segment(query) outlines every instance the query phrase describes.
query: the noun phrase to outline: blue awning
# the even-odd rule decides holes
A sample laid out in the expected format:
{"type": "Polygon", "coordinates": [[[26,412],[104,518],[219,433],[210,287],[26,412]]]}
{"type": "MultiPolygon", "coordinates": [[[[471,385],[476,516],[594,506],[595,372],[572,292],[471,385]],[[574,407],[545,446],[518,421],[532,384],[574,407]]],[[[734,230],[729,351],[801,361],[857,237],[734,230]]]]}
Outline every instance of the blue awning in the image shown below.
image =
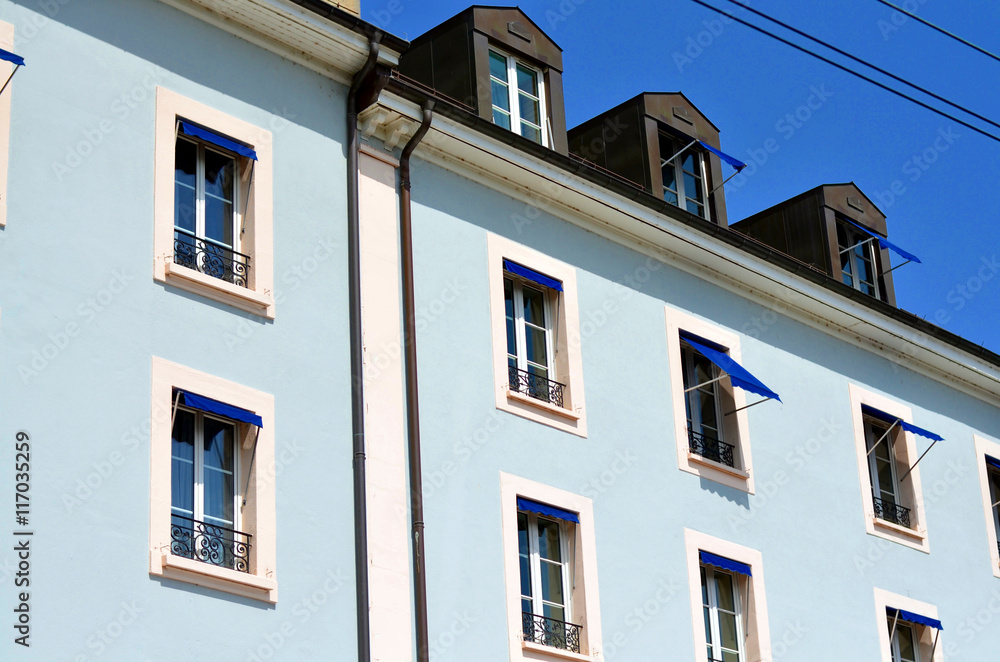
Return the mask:
{"type": "Polygon", "coordinates": [[[903,258],[910,261],[921,263],[919,258],[892,243],[887,239],[862,226],[847,219],[842,219],[852,225],[871,237],[877,239],[881,248],[891,250],[903,258]]]}
{"type": "Polygon", "coordinates": [[[506,259],[503,260],[504,269],[509,272],[548,288],[562,292],[563,288],[561,281],[552,278],[528,268],[506,259]]]}
{"type": "Polygon", "coordinates": [[[177,390],[180,395],[179,403],[191,408],[208,413],[215,414],[229,419],[246,423],[262,428],[262,418],[253,412],[182,390],[177,390]]]}
{"type": "Polygon", "coordinates": [[[704,142],[699,140],[699,144],[704,148],[720,157],[724,161],[733,167],[738,172],[748,166],[744,163],[733,157],[726,154],[720,150],[704,142]]]}
{"type": "Polygon", "coordinates": [[[256,161],[257,157],[256,153],[253,149],[226,137],[195,125],[185,121],[181,120],[180,123],[181,132],[186,135],[193,136],[227,150],[256,161]]]}
{"type": "Polygon", "coordinates": [[[517,497],[517,506],[519,511],[531,512],[575,523],[579,523],[578,515],[575,513],[520,497],[517,497]]]}
{"type": "Polygon", "coordinates": [[[985,457],[987,465],[991,466],[995,468],[1000,469],[1000,460],[991,456],[987,456],[985,457]]]}
{"type": "Polygon", "coordinates": [[[886,606],[887,615],[891,619],[895,619],[898,611],[898,619],[904,621],[920,625],[931,627],[939,630],[943,630],[943,626],[940,620],[924,616],[911,612],[886,606]]]}
{"type": "Polygon", "coordinates": [[[910,432],[924,437],[934,441],[942,441],[944,438],[937,434],[907,422],[899,418],[869,405],[862,404],[862,412],[866,414],[891,424],[898,422],[903,429],[910,432]]]}
{"type": "Polygon", "coordinates": [[[25,66],[25,62],[23,58],[11,52],[1,49],[0,50],[0,60],[8,61],[18,66],[25,66]]]}
{"type": "Polygon", "coordinates": [[[744,575],[749,577],[752,576],[751,569],[749,565],[704,551],[699,551],[701,563],[744,575]]]}
{"type": "Polygon", "coordinates": [[[769,388],[733,359],[722,348],[708,340],[694,334],[684,331],[680,331],[680,337],[686,341],[696,350],[729,375],[733,386],[767,398],[772,398],[781,402],[780,396],[769,388]]]}

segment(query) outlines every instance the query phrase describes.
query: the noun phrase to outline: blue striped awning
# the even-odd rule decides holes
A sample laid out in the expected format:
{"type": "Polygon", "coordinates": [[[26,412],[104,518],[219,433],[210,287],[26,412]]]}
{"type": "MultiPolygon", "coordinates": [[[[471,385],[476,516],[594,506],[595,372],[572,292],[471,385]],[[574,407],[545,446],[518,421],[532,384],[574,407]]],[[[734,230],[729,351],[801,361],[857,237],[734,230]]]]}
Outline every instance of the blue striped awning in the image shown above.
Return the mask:
{"type": "Polygon", "coordinates": [[[519,511],[527,512],[531,512],[575,523],[579,523],[579,518],[576,513],[520,497],[517,497],[517,506],[519,511]]]}
{"type": "Polygon", "coordinates": [[[893,424],[897,422],[905,430],[924,437],[934,441],[942,441],[943,437],[928,430],[907,422],[900,418],[887,413],[869,405],[863,404],[862,409],[863,413],[888,423],[893,424]]]}
{"type": "Polygon", "coordinates": [[[561,281],[557,280],[514,262],[504,258],[503,263],[504,269],[508,272],[522,277],[530,281],[556,291],[563,292],[563,287],[561,281]]]}
{"type": "Polygon", "coordinates": [[[887,238],[883,237],[863,226],[847,219],[842,219],[852,225],[871,237],[877,240],[881,248],[891,250],[904,259],[915,262],[922,263],[918,257],[911,253],[890,242],[887,238]]]}
{"type": "Polygon", "coordinates": [[[18,66],[25,66],[25,62],[22,57],[6,50],[0,48],[0,60],[8,61],[18,66]]]}
{"type": "Polygon", "coordinates": [[[183,134],[198,138],[212,144],[250,159],[257,161],[257,154],[253,149],[224,136],[211,131],[188,122],[180,120],[180,129],[183,134]]]}
{"type": "Polygon", "coordinates": [[[930,627],[943,631],[943,626],[940,620],[924,616],[911,612],[886,606],[887,615],[891,619],[895,619],[898,612],[898,619],[907,622],[930,627]]]}
{"type": "Polygon", "coordinates": [[[696,350],[730,376],[731,382],[733,386],[767,398],[772,398],[781,402],[780,396],[770,389],[726,353],[724,349],[708,340],[694,334],[681,330],[679,336],[696,350]]]}

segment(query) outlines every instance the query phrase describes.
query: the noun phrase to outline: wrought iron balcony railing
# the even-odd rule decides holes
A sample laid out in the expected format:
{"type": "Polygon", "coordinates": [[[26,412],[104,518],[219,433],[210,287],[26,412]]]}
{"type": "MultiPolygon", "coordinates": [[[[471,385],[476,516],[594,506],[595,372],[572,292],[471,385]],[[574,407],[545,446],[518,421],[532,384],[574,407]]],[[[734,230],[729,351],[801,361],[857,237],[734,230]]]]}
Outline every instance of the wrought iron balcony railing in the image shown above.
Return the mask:
{"type": "Polygon", "coordinates": [[[509,379],[509,387],[511,391],[523,394],[536,399],[553,404],[559,407],[564,407],[564,393],[565,385],[508,365],[509,379]]]}
{"type": "Polygon", "coordinates": [[[911,528],[910,517],[910,509],[899,505],[894,502],[873,497],[874,515],[878,518],[907,528],[911,528]]]}
{"type": "Polygon", "coordinates": [[[180,266],[186,267],[244,288],[249,287],[250,257],[231,249],[182,232],[175,229],[174,256],[174,263],[180,266]]]}
{"type": "Polygon", "coordinates": [[[207,523],[173,513],[171,528],[171,554],[247,573],[249,572],[250,534],[207,523]]]}
{"type": "Polygon", "coordinates": [[[522,626],[525,640],[536,643],[577,653],[580,653],[580,635],[582,626],[526,612],[522,612],[522,626]]]}
{"type": "Polygon", "coordinates": [[[700,433],[695,432],[689,428],[688,430],[689,442],[689,450],[693,453],[712,461],[720,463],[730,467],[734,467],[734,452],[735,446],[700,433]]]}

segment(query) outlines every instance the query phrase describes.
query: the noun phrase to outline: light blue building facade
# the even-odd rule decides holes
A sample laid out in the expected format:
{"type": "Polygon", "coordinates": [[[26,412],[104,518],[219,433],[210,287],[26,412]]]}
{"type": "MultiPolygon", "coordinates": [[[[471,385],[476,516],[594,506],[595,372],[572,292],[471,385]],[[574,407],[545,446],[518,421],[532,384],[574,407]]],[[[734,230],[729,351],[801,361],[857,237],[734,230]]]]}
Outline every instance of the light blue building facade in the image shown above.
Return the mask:
{"type": "Polygon", "coordinates": [[[887,270],[900,259],[864,233],[886,234],[885,217],[853,186],[825,188],[826,251],[854,261],[813,268],[727,224],[722,181],[731,171],[714,127],[684,95],[652,95],[589,128],[565,130],[559,48],[518,9],[476,7],[408,44],[385,36],[376,66],[360,82],[358,220],[363,389],[352,388],[349,86],[370,52],[371,27],[319,2],[273,0],[81,3],[2,2],[0,20],[11,26],[7,46],[27,61],[7,89],[5,224],[0,230],[0,413],[5,483],[16,491],[16,442],[30,445],[30,511],[0,555],[5,605],[30,605],[30,648],[5,637],[2,659],[83,660],[620,660],[879,660],[897,662],[994,659],[999,643],[1000,358],[895,308],[887,270]],[[355,580],[357,460],[352,395],[364,405],[365,581],[355,580]],[[18,585],[18,544],[30,539],[30,586],[18,585]],[[837,225],[856,221],[862,234],[838,247],[837,225]]]}

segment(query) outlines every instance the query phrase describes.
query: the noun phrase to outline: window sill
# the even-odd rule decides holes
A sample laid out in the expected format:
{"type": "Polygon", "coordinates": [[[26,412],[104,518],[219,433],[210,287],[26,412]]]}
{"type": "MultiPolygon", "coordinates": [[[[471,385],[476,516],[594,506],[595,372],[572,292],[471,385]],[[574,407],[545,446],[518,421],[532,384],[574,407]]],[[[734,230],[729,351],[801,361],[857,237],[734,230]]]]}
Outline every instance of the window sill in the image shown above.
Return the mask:
{"type": "Polygon", "coordinates": [[[688,462],[700,465],[725,474],[743,481],[749,481],[750,474],[742,470],[736,469],[723,464],[705,458],[694,453],[688,452],[688,462]]]}
{"type": "Polygon", "coordinates": [[[189,559],[171,554],[155,551],[151,553],[154,557],[154,568],[150,569],[152,574],[258,600],[273,604],[277,603],[277,581],[189,559]],[[155,556],[160,556],[159,572],[156,572],[155,556]]]}
{"type": "Polygon", "coordinates": [[[885,531],[901,534],[918,541],[925,542],[927,537],[925,531],[918,531],[883,520],[872,515],[872,518],[876,529],[882,529],[885,531]]]}
{"type": "Polygon", "coordinates": [[[175,264],[170,259],[165,262],[165,283],[179,288],[234,307],[244,311],[274,320],[275,312],[275,303],[272,297],[201,273],[195,270],[175,264]]]}
{"type": "MultiPolygon", "coordinates": [[[[581,419],[582,416],[571,410],[556,406],[522,394],[507,389],[507,400],[533,407],[567,419],[577,421],[581,419]]],[[[547,649],[549,647],[542,647],[547,649]]]]}
{"type": "Polygon", "coordinates": [[[580,662],[593,662],[594,658],[593,656],[575,653],[567,650],[556,648],[522,640],[522,649],[528,651],[559,659],[574,660],[580,662]]]}

